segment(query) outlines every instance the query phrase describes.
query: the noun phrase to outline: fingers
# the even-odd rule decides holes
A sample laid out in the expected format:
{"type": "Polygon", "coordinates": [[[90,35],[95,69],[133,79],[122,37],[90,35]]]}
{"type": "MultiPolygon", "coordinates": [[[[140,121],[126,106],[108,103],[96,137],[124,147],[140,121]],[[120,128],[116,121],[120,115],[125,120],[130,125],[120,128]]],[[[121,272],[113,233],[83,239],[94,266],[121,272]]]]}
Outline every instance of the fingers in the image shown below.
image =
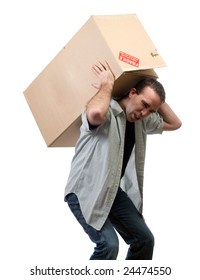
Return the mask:
{"type": "Polygon", "coordinates": [[[92,69],[98,74],[100,74],[100,72],[107,71],[108,65],[105,61],[105,63],[99,62],[98,62],[92,66],[92,69]]]}
{"type": "Polygon", "coordinates": [[[93,65],[92,68],[93,72],[98,76],[103,75],[101,74],[111,75],[115,80],[115,76],[110,67],[108,63],[107,62],[107,61],[102,62],[100,61],[99,61],[93,65]]]}
{"type": "Polygon", "coordinates": [[[103,86],[106,85],[111,85],[113,86],[115,79],[115,77],[109,66],[107,62],[105,61],[103,62],[99,61],[93,65],[92,68],[93,71],[96,76],[98,77],[99,81],[98,83],[92,85],[94,88],[99,89],[103,86]]]}

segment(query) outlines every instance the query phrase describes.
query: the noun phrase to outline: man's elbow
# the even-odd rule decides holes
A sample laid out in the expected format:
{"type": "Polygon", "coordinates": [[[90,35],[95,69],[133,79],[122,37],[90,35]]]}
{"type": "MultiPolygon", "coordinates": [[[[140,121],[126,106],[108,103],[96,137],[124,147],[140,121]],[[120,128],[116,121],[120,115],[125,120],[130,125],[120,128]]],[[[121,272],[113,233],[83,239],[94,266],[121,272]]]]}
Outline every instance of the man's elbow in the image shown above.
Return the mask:
{"type": "Polygon", "coordinates": [[[182,125],[182,123],[180,119],[178,117],[177,119],[173,124],[173,130],[175,130],[179,129],[182,125]]]}
{"type": "Polygon", "coordinates": [[[87,118],[90,124],[93,125],[102,125],[100,124],[104,123],[105,119],[105,115],[99,110],[88,110],[87,113],[87,118]]]}
{"type": "Polygon", "coordinates": [[[177,120],[171,123],[164,122],[163,131],[171,131],[178,130],[182,125],[182,123],[180,119],[177,119],[177,120]]]}

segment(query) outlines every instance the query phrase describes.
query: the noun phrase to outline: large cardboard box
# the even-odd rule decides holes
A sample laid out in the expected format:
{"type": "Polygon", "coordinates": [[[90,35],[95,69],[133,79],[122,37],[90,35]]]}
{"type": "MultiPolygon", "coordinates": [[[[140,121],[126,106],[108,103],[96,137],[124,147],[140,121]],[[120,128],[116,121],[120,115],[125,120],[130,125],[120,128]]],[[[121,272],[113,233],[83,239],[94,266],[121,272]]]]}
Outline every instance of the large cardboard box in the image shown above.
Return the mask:
{"type": "Polygon", "coordinates": [[[106,60],[109,64],[116,78],[113,93],[114,96],[124,95],[137,81],[147,76],[158,77],[153,68],[165,66],[165,63],[136,15],[134,14],[123,14],[125,15],[91,16],[88,20],[82,27],[29,86],[24,92],[25,97],[46,143],[50,147],[70,147],[74,146],[79,136],[79,130],[81,122],[80,116],[84,109],[87,102],[97,91],[90,85],[98,79],[91,70],[91,66],[98,61],[106,60]]]}

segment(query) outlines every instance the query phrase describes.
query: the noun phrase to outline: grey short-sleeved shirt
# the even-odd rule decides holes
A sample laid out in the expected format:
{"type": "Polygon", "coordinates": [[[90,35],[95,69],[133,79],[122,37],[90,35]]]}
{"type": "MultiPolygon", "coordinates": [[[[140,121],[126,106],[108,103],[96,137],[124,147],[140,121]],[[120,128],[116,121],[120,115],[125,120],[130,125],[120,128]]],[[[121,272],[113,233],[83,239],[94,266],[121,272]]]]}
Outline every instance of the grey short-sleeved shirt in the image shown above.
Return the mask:
{"type": "Polygon", "coordinates": [[[82,124],[80,137],[75,148],[75,154],[72,161],[70,172],[65,190],[64,196],[70,193],[75,193],[78,197],[81,209],[87,223],[98,230],[100,230],[108,216],[117,192],[119,185],[126,191],[139,211],[142,211],[143,185],[144,166],[146,142],[146,134],[162,133],[163,127],[163,121],[158,113],[153,113],[144,119],[135,122],[135,144],[124,174],[123,178],[120,180],[122,166],[124,143],[126,120],[125,114],[117,101],[111,100],[110,106],[106,122],[102,125],[98,126],[95,130],[90,130],[86,116],[86,111],[82,115],[82,124]]]}

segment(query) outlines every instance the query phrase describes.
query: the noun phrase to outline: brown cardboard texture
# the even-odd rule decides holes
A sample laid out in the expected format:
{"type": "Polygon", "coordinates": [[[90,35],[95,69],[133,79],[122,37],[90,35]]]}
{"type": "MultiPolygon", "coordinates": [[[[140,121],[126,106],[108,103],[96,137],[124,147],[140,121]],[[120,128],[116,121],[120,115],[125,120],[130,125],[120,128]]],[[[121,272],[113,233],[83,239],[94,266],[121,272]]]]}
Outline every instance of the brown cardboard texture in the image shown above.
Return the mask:
{"type": "Polygon", "coordinates": [[[48,147],[73,147],[78,139],[81,121],[80,117],[88,100],[97,92],[91,85],[97,78],[91,70],[91,66],[98,61],[106,60],[109,64],[114,74],[116,79],[113,92],[113,96],[119,96],[124,94],[138,81],[147,76],[158,77],[153,68],[166,66],[161,56],[158,54],[154,45],[138,18],[135,14],[126,14],[128,15],[91,16],[88,20],[65,46],[36,78],[24,92],[25,97],[45,141],[48,147]]]}

